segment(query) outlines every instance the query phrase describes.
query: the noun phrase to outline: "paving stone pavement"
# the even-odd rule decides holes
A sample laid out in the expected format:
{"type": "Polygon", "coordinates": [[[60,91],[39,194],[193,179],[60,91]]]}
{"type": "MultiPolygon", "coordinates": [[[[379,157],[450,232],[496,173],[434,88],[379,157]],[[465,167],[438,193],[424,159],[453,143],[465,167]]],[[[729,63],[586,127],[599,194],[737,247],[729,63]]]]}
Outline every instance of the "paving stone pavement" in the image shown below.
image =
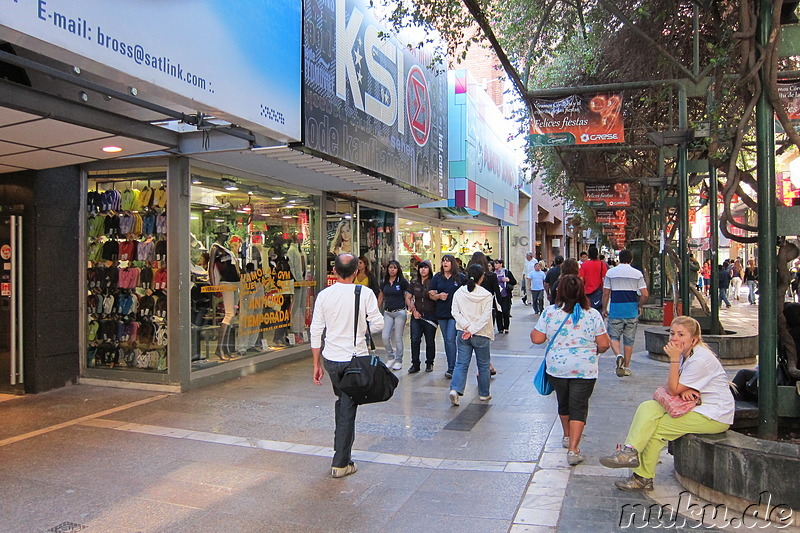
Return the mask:
{"type": "MultiPolygon", "coordinates": [[[[515,301],[510,334],[498,336],[491,349],[498,374],[492,381],[492,401],[478,401],[475,381],[470,379],[460,407],[450,406],[441,339],[434,372],[409,375],[399,370],[400,385],[392,401],[359,408],[354,456],[360,468],[355,475],[335,480],[330,478],[334,397],[327,379],[321,388],[312,384],[310,358],[180,395],[81,384],[42,394],[0,400],[0,532],[305,532],[564,532],[668,529],[675,531],[716,530],[665,512],[659,521],[643,521],[643,509],[664,505],[678,506],[682,490],[675,480],[670,455],[663,453],[654,492],[647,495],[623,493],[613,487],[613,480],[629,472],[604,469],[597,461],[623,439],[635,409],[664,379],[667,365],[647,359],[640,325],[630,379],[615,377],[610,352],[603,358],[581,449],[588,460],[575,468],[567,466],[553,397],[540,397],[530,384],[545,348],[531,345],[528,335],[535,322],[531,309],[515,301]]],[[[756,307],[738,303],[722,312],[724,324],[755,329],[756,307]]]]}

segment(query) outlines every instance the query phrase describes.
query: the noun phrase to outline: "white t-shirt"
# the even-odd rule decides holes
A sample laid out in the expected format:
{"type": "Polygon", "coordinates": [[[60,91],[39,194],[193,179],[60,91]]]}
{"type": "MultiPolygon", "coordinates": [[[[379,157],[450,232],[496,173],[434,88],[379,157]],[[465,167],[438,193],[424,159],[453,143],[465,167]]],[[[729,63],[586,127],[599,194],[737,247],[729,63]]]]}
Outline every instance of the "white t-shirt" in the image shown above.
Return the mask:
{"type": "Polygon", "coordinates": [[[679,383],[685,386],[700,391],[702,404],[697,406],[692,410],[713,420],[726,424],[732,424],[734,420],[735,404],[734,399],[729,387],[727,376],[720,362],[711,350],[703,346],[696,346],[692,356],[681,361],[679,383]]]}

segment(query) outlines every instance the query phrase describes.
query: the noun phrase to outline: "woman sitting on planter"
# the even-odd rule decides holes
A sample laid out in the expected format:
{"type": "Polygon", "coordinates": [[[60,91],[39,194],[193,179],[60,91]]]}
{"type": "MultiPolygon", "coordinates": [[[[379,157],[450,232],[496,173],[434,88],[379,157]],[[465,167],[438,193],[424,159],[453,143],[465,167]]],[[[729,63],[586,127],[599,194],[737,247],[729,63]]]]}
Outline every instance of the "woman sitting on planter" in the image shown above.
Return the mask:
{"type": "Polygon", "coordinates": [[[610,468],[632,468],[633,472],[628,479],[615,481],[617,488],[628,491],[653,490],[653,478],[660,453],[667,441],[674,440],[686,434],[713,434],[727,431],[734,418],[735,405],[726,374],[716,356],[702,340],[700,325],[695,319],[685,316],[674,318],[670,327],[670,340],[664,349],[670,360],[666,389],[669,394],[688,400],[699,399],[697,405],[683,416],[672,418],[656,400],[649,400],[640,404],[634,416],[624,445],[618,445],[614,454],[600,459],[601,464],[610,468]]]}

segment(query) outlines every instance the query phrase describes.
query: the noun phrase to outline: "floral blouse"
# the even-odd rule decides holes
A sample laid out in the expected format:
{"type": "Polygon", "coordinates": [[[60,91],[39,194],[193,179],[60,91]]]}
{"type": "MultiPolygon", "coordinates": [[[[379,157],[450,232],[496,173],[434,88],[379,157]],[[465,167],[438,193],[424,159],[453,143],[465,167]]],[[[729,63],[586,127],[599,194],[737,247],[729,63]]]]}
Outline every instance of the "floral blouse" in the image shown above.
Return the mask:
{"type": "Polygon", "coordinates": [[[546,370],[549,375],[561,378],[596,379],[598,375],[598,357],[596,341],[596,336],[606,333],[606,329],[602,317],[596,309],[583,310],[582,316],[577,325],[573,324],[571,315],[565,321],[566,313],[555,305],[551,305],[545,309],[534,328],[547,336],[545,347],[549,344],[562,322],[564,324],[546,356],[546,370]]]}

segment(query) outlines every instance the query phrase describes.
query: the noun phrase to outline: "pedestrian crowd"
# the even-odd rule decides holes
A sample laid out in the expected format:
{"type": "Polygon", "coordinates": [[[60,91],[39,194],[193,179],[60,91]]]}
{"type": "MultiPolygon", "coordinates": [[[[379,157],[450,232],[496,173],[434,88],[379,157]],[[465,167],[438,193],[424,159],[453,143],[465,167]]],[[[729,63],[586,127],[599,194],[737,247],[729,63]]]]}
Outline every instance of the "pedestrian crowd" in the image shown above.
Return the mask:
{"type": "MultiPolygon", "coordinates": [[[[448,398],[453,406],[460,406],[473,356],[476,362],[479,401],[489,402],[491,378],[496,372],[491,362],[491,345],[496,335],[509,334],[512,296],[517,280],[502,260],[491,260],[481,252],[475,252],[466,266],[453,255],[444,255],[437,269],[428,261],[420,261],[411,280],[406,279],[398,262],[389,260],[383,278],[377,283],[365,260],[346,253],[338,255],[334,266],[337,283],[321,292],[315,304],[311,327],[311,344],[314,361],[314,382],[319,385],[327,370],[337,399],[332,477],[343,477],[358,471],[351,458],[357,405],[338,388],[351,357],[369,355],[365,333],[381,331],[389,369],[403,369],[403,331],[410,312],[411,362],[407,372],[412,375],[422,370],[421,347],[425,341],[425,372],[434,371],[436,330],[441,330],[446,362],[445,378],[450,379],[448,398]],[[353,292],[353,284],[373,289],[353,292]],[[347,301],[358,301],[354,311],[347,301]]],[[[649,296],[643,273],[631,265],[633,256],[630,250],[619,251],[617,263],[600,255],[593,245],[579,260],[557,256],[549,268],[528,252],[521,282],[522,303],[532,307],[536,322],[529,336],[533,344],[546,344],[543,368],[556,397],[568,464],[576,465],[586,460],[579,447],[597,377],[599,356],[611,348],[618,378],[632,377],[630,366],[639,315],[649,296]]],[[[678,401],[695,402],[688,412],[674,418],[663,404],[653,400],[640,404],[624,443],[610,456],[599,459],[603,465],[613,468],[626,467],[635,469],[629,479],[615,483],[620,490],[652,490],[655,465],[665,442],[687,433],[718,433],[726,430],[733,417],[733,401],[720,363],[702,339],[698,322],[682,315],[672,322],[666,352],[670,359],[665,395],[678,401]]],[[[720,267],[718,296],[727,304],[727,289],[737,286],[737,278],[749,286],[757,284],[757,269],[752,261],[745,270],[738,259],[720,267]]],[[[710,268],[700,267],[692,257],[691,267],[703,281],[710,268]]]]}

